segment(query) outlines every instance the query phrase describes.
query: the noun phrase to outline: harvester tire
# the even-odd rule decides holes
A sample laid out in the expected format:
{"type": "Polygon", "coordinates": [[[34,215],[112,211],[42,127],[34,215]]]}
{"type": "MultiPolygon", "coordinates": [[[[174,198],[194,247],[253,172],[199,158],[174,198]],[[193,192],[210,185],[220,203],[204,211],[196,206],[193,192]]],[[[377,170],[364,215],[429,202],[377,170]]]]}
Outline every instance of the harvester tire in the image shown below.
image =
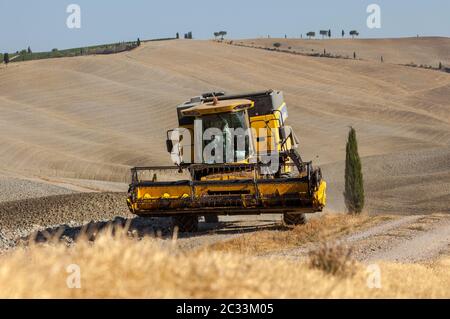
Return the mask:
{"type": "Polygon", "coordinates": [[[216,215],[205,215],[205,222],[208,223],[218,223],[219,221],[219,217],[216,215]]]}
{"type": "Polygon", "coordinates": [[[198,216],[184,215],[180,215],[182,216],[176,216],[172,217],[173,228],[177,227],[179,232],[184,233],[188,232],[192,233],[198,231],[198,224],[199,224],[198,220],[198,216]]]}
{"type": "Polygon", "coordinates": [[[302,225],[306,224],[307,220],[306,219],[306,215],[304,214],[295,214],[285,213],[283,216],[283,220],[286,225],[302,225]]]}

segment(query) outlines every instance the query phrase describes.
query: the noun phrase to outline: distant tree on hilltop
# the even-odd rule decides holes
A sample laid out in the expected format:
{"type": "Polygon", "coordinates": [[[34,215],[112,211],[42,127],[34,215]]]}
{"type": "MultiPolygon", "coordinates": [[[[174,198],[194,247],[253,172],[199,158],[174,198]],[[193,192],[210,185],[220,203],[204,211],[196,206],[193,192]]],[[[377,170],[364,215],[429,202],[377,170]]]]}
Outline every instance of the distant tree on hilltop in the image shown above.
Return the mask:
{"type": "Polygon", "coordinates": [[[355,30],[351,30],[353,31],[349,31],[351,32],[349,33],[352,37],[353,39],[356,35],[356,37],[359,36],[359,32],[355,30]]]}
{"type": "Polygon", "coordinates": [[[306,34],[309,38],[310,40],[313,36],[314,38],[316,34],[314,33],[316,32],[311,31],[306,34]]]}
{"type": "Polygon", "coordinates": [[[3,56],[3,62],[7,65],[10,61],[9,57],[9,53],[5,53],[3,56]]]}
{"type": "Polygon", "coordinates": [[[226,37],[227,33],[226,31],[220,31],[219,34],[220,37],[221,35],[221,39],[223,42],[225,35],[226,37]]]}
{"type": "Polygon", "coordinates": [[[328,36],[328,31],[326,30],[320,30],[320,34],[322,37],[323,40],[325,36],[328,36]]]}

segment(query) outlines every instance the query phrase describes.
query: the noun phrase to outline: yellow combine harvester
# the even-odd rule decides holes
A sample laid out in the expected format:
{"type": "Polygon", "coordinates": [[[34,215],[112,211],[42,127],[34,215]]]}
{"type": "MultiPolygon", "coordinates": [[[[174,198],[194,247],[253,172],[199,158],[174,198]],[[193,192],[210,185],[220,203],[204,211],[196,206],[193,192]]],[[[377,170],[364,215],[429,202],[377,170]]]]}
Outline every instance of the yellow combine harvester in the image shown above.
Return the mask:
{"type": "Polygon", "coordinates": [[[139,216],[157,217],[170,216],[179,230],[191,232],[198,230],[198,217],[203,215],[208,223],[217,221],[219,215],[240,215],[276,213],[283,214],[285,223],[291,225],[305,223],[305,213],[314,213],[322,210],[326,202],[326,184],[319,169],[314,169],[311,162],[304,162],[297,151],[298,140],[291,127],[286,125],[288,114],[282,92],[272,90],[263,92],[235,95],[226,95],[222,93],[209,93],[195,98],[177,107],[179,128],[167,132],[167,147],[175,166],[152,167],[137,167],[132,169],[132,178],[127,201],[131,212],[139,216]]]}

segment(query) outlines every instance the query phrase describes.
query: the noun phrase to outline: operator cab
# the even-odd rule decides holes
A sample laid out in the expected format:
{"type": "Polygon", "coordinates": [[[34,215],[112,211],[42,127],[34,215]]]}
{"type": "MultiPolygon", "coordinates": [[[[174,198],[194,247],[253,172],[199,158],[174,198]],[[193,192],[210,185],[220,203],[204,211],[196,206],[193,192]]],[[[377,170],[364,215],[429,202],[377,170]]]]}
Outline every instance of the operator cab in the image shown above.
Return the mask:
{"type": "Polygon", "coordinates": [[[220,101],[216,98],[211,102],[203,103],[181,111],[183,117],[190,117],[195,118],[194,125],[194,144],[202,145],[202,149],[196,149],[196,159],[201,159],[203,163],[207,164],[238,163],[246,160],[255,153],[254,152],[251,136],[249,123],[248,110],[254,107],[254,102],[246,99],[241,99],[220,101]]]}
{"type": "Polygon", "coordinates": [[[222,142],[224,145],[223,152],[223,163],[234,163],[251,162],[254,158],[256,163],[262,158],[269,158],[280,152],[297,147],[298,141],[291,127],[284,124],[288,116],[287,108],[282,91],[268,90],[259,92],[232,95],[228,95],[223,92],[213,92],[194,97],[177,107],[178,123],[178,129],[167,131],[167,149],[176,165],[195,163],[211,164],[216,163],[221,156],[209,151],[215,144],[210,141],[203,142],[204,133],[210,133],[212,128],[220,129],[220,134],[215,134],[218,138],[213,140],[217,143],[222,142]],[[234,139],[234,154],[227,154],[227,150],[232,143],[230,130],[236,130],[248,132],[245,139],[234,139]],[[204,153],[209,153],[213,155],[211,159],[205,159],[204,153]],[[194,145],[201,145],[201,150],[196,150],[194,145]],[[241,140],[246,146],[237,146],[241,140]],[[202,127],[195,127],[200,123],[202,127]]]}

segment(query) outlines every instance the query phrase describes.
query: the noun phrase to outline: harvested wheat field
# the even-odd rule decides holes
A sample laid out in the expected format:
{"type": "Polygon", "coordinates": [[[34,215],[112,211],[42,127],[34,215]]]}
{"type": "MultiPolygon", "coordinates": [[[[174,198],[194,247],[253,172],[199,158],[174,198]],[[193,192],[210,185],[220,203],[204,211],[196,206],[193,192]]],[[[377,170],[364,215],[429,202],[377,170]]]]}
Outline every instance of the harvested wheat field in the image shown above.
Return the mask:
{"type": "Polygon", "coordinates": [[[449,38],[382,40],[342,40],[318,41],[271,39],[242,40],[243,44],[264,48],[276,41],[301,53],[323,51],[322,43],[330,53],[344,55],[357,50],[359,59],[331,59],[264,50],[210,41],[180,40],[143,43],[141,47],[129,52],[105,56],[87,56],[15,63],[0,68],[0,297],[378,297],[449,297],[450,189],[450,73],[399,65],[410,63],[433,65],[438,61],[448,65],[449,38]],[[309,223],[294,228],[283,226],[279,215],[242,217],[234,216],[221,217],[220,223],[201,223],[199,234],[182,234],[174,242],[169,220],[136,218],[127,211],[125,200],[130,167],[171,164],[165,143],[165,131],[176,126],[175,106],[193,96],[212,91],[241,92],[271,89],[284,90],[289,112],[289,123],[300,137],[302,158],[321,165],[328,184],[328,206],[325,214],[309,218],[309,223]],[[360,217],[346,216],[343,200],[345,145],[349,126],[355,127],[363,164],[367,211],[360,217]],[[66,266],[81,265],[82,289],[66,289],[66,266]],[[373,262],[382,269],[382,289],[368,289],[366,267],[373,262]],[[129,236],[97,235],[107,228],[111,220],[116,225],[128,225],[129,236]],[[381,47],[385,63],[378,61],[381,47]]]}
{"type": "MultiPolygon", "coordinates": [[[[16,63],[0,69],[0,171],[27,177],[50,177],[127,182],[130,167],[137,165],[170,164],[165,148],[165,131],[176,126],[175,105],[202,92],[217,90],[237,92],[276,88],[285,92],[290,114],[289,121],[300,137],[303,157],[322,165],[329,185],[329,210],[342,211],[342,171],[348,125],[356,128],[364,164],[367,193],[367,208],[368,212],[402,213],[448,212],[450,199],[450,114],[449,110],[450,74],[366,60],[360,61],[308,57],[235,46],[208,41],[180,41],[149,42],[134,51],[115,55],[78,57],[16,63]]],[[[410,49],[414,40],[385,40],[382,47],[393,52],[404,43],[408,43],[405,62],[432,50],[438,58],[446,55],[449,40],[445,38],[427,38],[415,43],[415,50],[410,49]]],[[[374,51],[380,45],[373,41],[354,40],[355,45],[374,51]]]]}
{"type": "Polygon", "coordinates": [[[338,55],[344,58],[353,58],[355,52],[358,59],[380,62],[383,56],[383,63],[423,66],[430,66],[437,68],[440,62],[445,66],[450,67],[450,39],[438,37],[415,37],[413,38],[381,39],[327,39],[323,40],[313,39],[259,39],[237,40],[234,44],[241,44],[263,48],[274,48],[273,43],[281,43],[280,50],[287,50],[304,54],[322,53],[324,52],[336,56],[338,55]]]}

